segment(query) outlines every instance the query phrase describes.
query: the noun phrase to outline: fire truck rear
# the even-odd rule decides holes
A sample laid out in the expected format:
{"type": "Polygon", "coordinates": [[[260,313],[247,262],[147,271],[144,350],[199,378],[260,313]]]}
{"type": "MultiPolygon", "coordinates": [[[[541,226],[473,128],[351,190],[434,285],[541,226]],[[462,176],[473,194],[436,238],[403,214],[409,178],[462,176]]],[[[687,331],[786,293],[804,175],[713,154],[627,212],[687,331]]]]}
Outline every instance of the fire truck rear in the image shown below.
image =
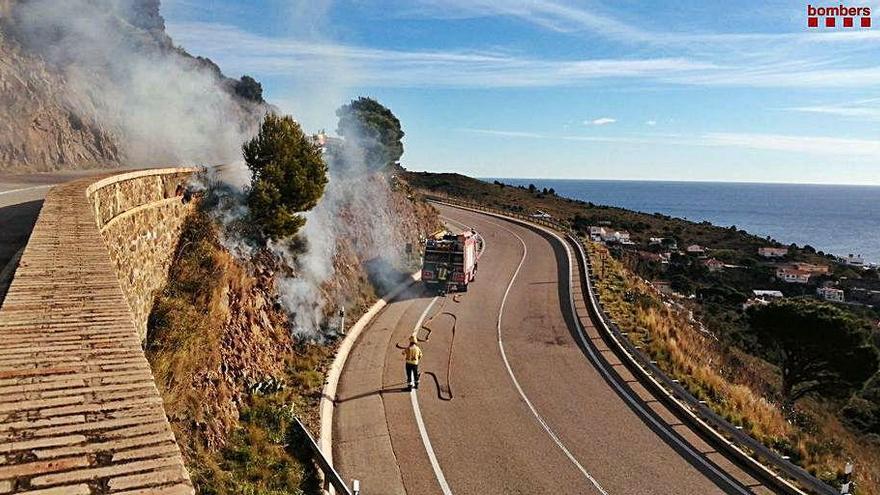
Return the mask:
{"type": "Polygon", "coordinates": [[[441,293],[452,291],[467,291],[469,283],[474,280],[477,269],[477,260],[482,248],[482,240],[476,232],[472,230],[457,234],[444,231],[436,233],[426,240],[422,273],[422,281],[428,286],[441,293]]]}

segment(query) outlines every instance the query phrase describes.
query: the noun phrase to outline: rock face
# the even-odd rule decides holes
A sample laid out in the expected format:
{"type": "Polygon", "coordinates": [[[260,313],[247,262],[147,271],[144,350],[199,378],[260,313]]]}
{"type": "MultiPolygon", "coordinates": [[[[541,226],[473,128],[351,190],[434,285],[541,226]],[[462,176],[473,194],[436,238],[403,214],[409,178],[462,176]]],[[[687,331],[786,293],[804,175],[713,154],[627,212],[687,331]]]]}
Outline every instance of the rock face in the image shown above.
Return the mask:
{"type": "Polygon", "coordinates": [[[38,172],[62,169],[92,168],[117,166],[122,162],[116,136],[106,127],[72,104],[65,93],[65,81],[59,74],[51,72],[41,59],[23,54],[20,48],[0,33],[0,171],[29,171],[38,172]]]}
{"type": "Polygon", "coordinates": [[[262,100],[257,82],[227,78],[211,60],[190,55],[167,35],[157,0],[0,0],[0,171],[43,171],[123,166],[132,167],[225,162],[238,157],[239,147],[268,107],[262,100]]]}

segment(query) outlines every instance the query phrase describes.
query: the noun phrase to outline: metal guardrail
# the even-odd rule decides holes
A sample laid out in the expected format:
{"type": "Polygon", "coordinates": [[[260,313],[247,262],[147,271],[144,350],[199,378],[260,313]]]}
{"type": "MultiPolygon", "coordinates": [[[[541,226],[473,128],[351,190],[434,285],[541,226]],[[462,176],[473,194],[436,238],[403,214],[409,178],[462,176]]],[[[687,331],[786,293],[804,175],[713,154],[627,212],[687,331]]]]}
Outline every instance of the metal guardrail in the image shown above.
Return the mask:
{"type": "Polygon", "coordinates": [[[359,491],[359,484],[355,479],[354,484],[354,490],[350,489],[339,474],[326,458],[309,431],[298,418],[295,418],[295,424],[298,433],[306,439],[308,446],[312,452],[314,460],[323,474],[325,479],[325,491],[328,485],[333,487],[337,494],[348,495],[358,495],[359,491]]]}
{"type": "Polygon", "coordinates": [[[577,234],[566,224],[548,219],[524,215],[518,212],[493,208],[474,203],[436,196],[426,195],[427,199],[510,217],[555,229],[565,234],[569,243],[574,246],[581,274],[581,282],[589,299],[588,307],[592,315],[618,355],[634,373],[643,376],[641,382],[668,406],[680,411],[679,415],[719,447],[730,457],[747,467],[754,475],[787,494],[800,495],[805,493],[789,482],[794,481],[799,487],[817,495],[838,495],[838,491],[772,450],[726,420],[694,396],[679,383],[668,376],[645,354],[634,346],[607,314],[593,287],[590,261],[577,234]]]}

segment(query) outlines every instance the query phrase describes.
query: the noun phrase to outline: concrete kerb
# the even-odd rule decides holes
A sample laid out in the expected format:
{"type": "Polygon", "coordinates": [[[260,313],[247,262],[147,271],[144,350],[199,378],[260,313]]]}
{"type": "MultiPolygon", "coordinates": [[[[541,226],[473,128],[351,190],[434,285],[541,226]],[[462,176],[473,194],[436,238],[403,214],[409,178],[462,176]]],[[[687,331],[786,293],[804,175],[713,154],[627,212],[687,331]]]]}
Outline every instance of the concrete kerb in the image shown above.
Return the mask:
{"type": "MultiPolygon", "coordinates": [[[[329,464],[333,466],[332,447],[333,416],[337,388],[341,374],[350,352],[362,332],[387,305],[415,283],[421,279],[421,271],[412,274],[408,280],[406,280],[394,288],[373,304],[370,308],[346,333],[328,370],[319,407],[320,413],[320,434],[319,443],[320,449],[329,464]]],[[[330,493],[334,493],[331,488],[330,493]]]]}

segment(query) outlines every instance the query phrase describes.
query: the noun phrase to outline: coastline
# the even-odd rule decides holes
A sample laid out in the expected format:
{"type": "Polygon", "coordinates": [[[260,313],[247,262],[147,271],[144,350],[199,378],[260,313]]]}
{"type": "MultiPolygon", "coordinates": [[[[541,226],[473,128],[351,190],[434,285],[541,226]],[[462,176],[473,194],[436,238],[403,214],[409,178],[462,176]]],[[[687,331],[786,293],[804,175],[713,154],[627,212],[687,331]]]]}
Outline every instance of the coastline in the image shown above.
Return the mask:
{"type": "Polygon", "coordinates": [[[867,265],[880,263],[880,243],[872,242],[880,231],[880,216],[864,205],[880,203],[880,186],[723,182],[615,180],[481,178],[489,183],[496,180],[515,186],[534,184],[538,188],[553,188],[558,195],[599,205],[620,208],[650,215],[657,213],[698,223],[707,222],[720,227],[735,226],[752,234],[773,239],[785,244],[810,245],[817,250],[843,257],[853,254],[862,257],[867,265]]]}

